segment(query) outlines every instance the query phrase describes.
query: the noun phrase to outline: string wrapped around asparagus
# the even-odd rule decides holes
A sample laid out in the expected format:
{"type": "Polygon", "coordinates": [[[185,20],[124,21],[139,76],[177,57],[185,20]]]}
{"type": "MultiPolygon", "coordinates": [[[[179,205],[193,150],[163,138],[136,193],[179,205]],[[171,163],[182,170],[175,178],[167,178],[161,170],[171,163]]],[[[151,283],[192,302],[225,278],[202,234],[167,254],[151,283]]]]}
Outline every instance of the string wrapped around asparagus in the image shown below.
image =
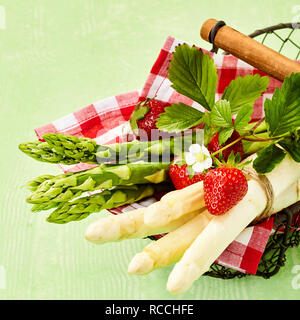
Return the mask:
{"type": "Polygon", "coordinates": [[[67,202],[80,196],[85,192],[103,189],[110,189],[117,186],[125,186],[139,184],[156,184],[168,181],[168,173],[169,163],[160,163],[138,162],[124,165],[106,164],[102,164],[96,167],[75,173],[71,172],[46,179],[44,175],[40,180],[36,179],[29,183],[34,190],[27,199],[27,203],[36,204],[39,208],[46,207],[60,203],[67,202]]]}
{"type": "Polygon", "coordinates": [[[162,139],[151,141],[140,141],[136,140],[129,142],[109,144],[110,145],[98,145],[94,140],[83,137],[79,137],[54,133],[45,134],[42,138],[46,141],[36,141],[20,144],[19,149],[29,156],[39,161],[53,163],[59,163],[68,165],[72,164],[83,163],[96,164],[106,162],[111,162],[124,163],[140,161],[163,162],[170,162],[175,156],[187,150],[188,146],[197,141],[200,133],[195,132],[185,132],[184,136],[171,137],[167,139],[162,139]]]}

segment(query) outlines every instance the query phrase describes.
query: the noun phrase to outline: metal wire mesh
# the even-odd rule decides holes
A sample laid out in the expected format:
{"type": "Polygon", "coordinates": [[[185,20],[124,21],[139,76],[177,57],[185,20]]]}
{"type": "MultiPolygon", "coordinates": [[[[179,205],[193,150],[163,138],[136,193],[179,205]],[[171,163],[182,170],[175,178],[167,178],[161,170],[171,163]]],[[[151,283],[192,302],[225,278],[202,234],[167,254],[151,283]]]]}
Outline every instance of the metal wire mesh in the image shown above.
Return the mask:
{"type": "MultiPolygon", "coordinates": [[[[283,210],[277,214],[274,223],[274,232],[270,238],[260,261],[256,275],[265,278],[269,278],[276,274],[285,263],[286,259],[286,252],[288,248],[298,246],[300,242],[300,202],[299,202],[283,210]]],[[[205,275],[218,278],[231,279],[236,277],[241,278],[249,275],[214,263],[205,275]]]]}
{"type": "Polygon", "coordinates": [[[297,44],[297,40],[293,38],[297,36],[299,37],[299,33],[295,32],[300,28],[300,23],[287,23],[283,24],[278,24],[278,25],[258,30],[248,36],[254,38],[258,38],[262,35],[261,43],[266,44],[267,40],[271,37],[275,38],[280,45],[276,50],[280,53],[283,53],[284,49],[289,46],[293,48],[295,52],[295,56],[293,57],[296,61],[300,56],[300,45],[297,44]],[[280,32],[284,29],[284,33],[280,32]]]}
{"type": "MultiPolygon", "coordinates": [[[[279,24],[269,27],[257,30],[249,35],[249,37],[253,38],[281,53],[286,55],[293,59],[298,60],[300,57],[300,40],[299,38],[300,22],[296,23],[283,23],[279,24]]],[[[211,51],[217,53],[220,49],[214,46],[211,51]]],[[[223,54],[230,54],[228,53],[223,51],[223,54]]]]}
{"type": "MultiPolygon", "coordinates": [[[[274,232],[271,236],[268,242],[259,264],[258,269],[255,276],[259,276],[265,278],[269,278],[276,274],[285,263],[286,259],[286,252],[289,248],[300,245],[300,202],[298,202],[290,207],[283,210],[277,214],[274,223],[274,232]]],[[[300,46],[293,37],[296,33],[296,30],[300,31],[300,23],[285,23],[258,30],[248,36],[252,38],[260,38],[260,41],[265,44],[270,37],[276,37],[278,48],[274,47],[274,41],[272,42],[274,50],[277,50],[280,54],[289,45],[295,48],[296,52],[294,58],[296,61],[300,56],[300,46]],[[286,32],[284,36],[282,30],[286,32]]],[[[226,279],[231,279],[236,277],[240,278],[250,275],[214,263],[206,274],[204,275],[219,278],[226,279]]],[[[213,47],[212,52],[218,52],[218,48],[213,47]]]]}

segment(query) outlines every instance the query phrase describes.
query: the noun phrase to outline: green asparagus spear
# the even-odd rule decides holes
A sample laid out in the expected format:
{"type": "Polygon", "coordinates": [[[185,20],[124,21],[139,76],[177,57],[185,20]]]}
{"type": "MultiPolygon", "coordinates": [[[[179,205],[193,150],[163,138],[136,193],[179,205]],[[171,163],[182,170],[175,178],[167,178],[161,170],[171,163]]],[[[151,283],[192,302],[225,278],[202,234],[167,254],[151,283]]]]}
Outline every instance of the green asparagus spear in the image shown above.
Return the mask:
{"type": "Polygon", "coordinates": [[[37,212],[45,210],[50,210],[50,209],[58,207],[61,204],[57,202],[50,202],[48,203],[34,204],[31,209],[32,212],[37,212]]]}
{"type": "Polygon", "coordinates": [[[47,142],[37,141],[33,141],[35,142],[23,143],[19,145],[19,149],[24,153],[38,161],[52,163],[59,163],[68,165],[78,163],[78,161],[70,157],[62,156],[64,155],[57,153],[47,142]]]}
{"type": "Polygon", "coordinates": [[[95,156],[96,151],[99,147],[96,142],[92,139],[84,137],[78,137],[70,135],[66,135],[53,133],[43,134],[43,138],[54,151],[63,156],[69,159],[69,158],[78,163],[80,162],[89,163],[97,163],[95,156]]]}
{"type": "Polygon", "coordinates": [[[35,191],[38,187],[39,185],[45,181],[55,177],[54,175],[44,175],[37,177],[38,178],[32,180],[27,183],[26,183],[25,187],[31,191],[35,191]]]}
{"type": "Polygon", "coordinates": [[[46,162],[68,164],[73,164],[82,162],[94,164],[106,162],[111,162],[124,163],[141,161],[162,162],[170,162],[176,156],[187,150],[192,143],[199,143],[201,134],[198,129],[198,132],[188,133],[183,136],[173,137],[152,141],[145,141],[141,142],[137,140],[130,142],[110,144],[111,145],[97,145],[95,141],[91,139],[54,133],[44,134],[43,139],[47,142],[34,142],[24,143],[19,146],[20,150],[31,157],[37,160],[46,162]]]}
{"type": "MultiPolygon", "coordinates": [[[[40,184],[41,184],[45,181],[53,178],[56,176],[50,175],[42,175],[28,182],[25,186],[27,189],[33,192],[36,191],[40,184]]],[[[48,210],[56,207],[60,204],[59,203],[51,202],[52,203],[48,203],[34,204],[32,208],[31,209],[32,212],[35,212],[43,210],[48,210]]]]}
{"type": "Polygon", "coordinates": [[[166,184],[160,184],[156,185],[150,184],[146,184],[142,185],[135,185],[128,187],[121,187],[110,190],[105,190],[100,193],[94,194],[93,195],[76,199],[70,202],[62,203],[56,210],[51,213],[47,219],[47,222],[64,224],[69,222],[82,220],[92,213],[101,211],[101,210],[114,208],[135,202],[153,195],[155,191],[169,191],[172,187],[166,184]]]}
{"type": "Polygon", "coordinates": [[[42,204],[51,206],[52,202],[65,202],[80,196],[83,192],[105,189],[110,189],[115,186],[120,186],[136,184],[155,183],[155,184],[163,182],[168,179],[168,170],[170,163],[161,163],[140,162],[136,163],[129,163],[125,165],[107,164],[102,164],[94,168],[74,173],[72,172],[54,177],[55,178],[48,179],[41,183],[31,195],[27,198],[27,202],[34,204],[42,204]]]}

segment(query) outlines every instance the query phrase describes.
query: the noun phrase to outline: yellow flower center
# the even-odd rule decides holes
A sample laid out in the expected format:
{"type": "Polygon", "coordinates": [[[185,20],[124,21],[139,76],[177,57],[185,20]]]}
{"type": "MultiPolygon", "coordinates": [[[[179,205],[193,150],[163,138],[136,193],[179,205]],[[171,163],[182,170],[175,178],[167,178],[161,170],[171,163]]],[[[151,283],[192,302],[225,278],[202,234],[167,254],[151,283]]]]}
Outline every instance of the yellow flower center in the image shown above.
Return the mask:
{"type": "Polygon", "coordinates": [[[209,157],[202,152],[201,152],[197,154],[196,157],[197,162],[201,162],[205,160],[205,159],[209,157]]]}

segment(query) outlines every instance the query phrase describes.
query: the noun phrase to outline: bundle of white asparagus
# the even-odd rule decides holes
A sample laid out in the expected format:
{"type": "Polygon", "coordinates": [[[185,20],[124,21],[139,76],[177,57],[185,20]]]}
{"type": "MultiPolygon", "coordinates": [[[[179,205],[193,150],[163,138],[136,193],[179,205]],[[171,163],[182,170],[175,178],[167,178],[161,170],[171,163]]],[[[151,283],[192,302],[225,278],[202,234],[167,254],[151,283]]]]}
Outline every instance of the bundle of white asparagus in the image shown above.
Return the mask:
{"type": "MultiPolygon", "coordinates": [[[[265,186],[256,179],[249,178],[247,194],[236,206],[226,213],[220,216],[213,216],[205,209],[203,183],[199,182],[180,190],[169,192],[158,201],[148,207],[127,212],[120,215],[103,218],[93,223],[87,228],[85,236],[87,240],[99,244],[111,241],[119,241],[124,239],[141,238],[152,235],[163,233],[168,233],[158,240],[152,242],[145,247],[143,251],[135,255],[129,265],[128,272],[132,274],[146,274],[155,269],[164,267],[177,262],[169,276],[166,288],[172,293],[183,293],[202,275],[203,275],[226,248],[248,225],[265,217],[265,209],[268,208],[267,217],[300,200],[300,165],[287,155],[284,160],[271,172],[264,176],[268,181],[268,187],[272,189],[272,198],[268,196],[265,186]]],[[[245,168],[252,169],[252,163],[245,168]]]]}

